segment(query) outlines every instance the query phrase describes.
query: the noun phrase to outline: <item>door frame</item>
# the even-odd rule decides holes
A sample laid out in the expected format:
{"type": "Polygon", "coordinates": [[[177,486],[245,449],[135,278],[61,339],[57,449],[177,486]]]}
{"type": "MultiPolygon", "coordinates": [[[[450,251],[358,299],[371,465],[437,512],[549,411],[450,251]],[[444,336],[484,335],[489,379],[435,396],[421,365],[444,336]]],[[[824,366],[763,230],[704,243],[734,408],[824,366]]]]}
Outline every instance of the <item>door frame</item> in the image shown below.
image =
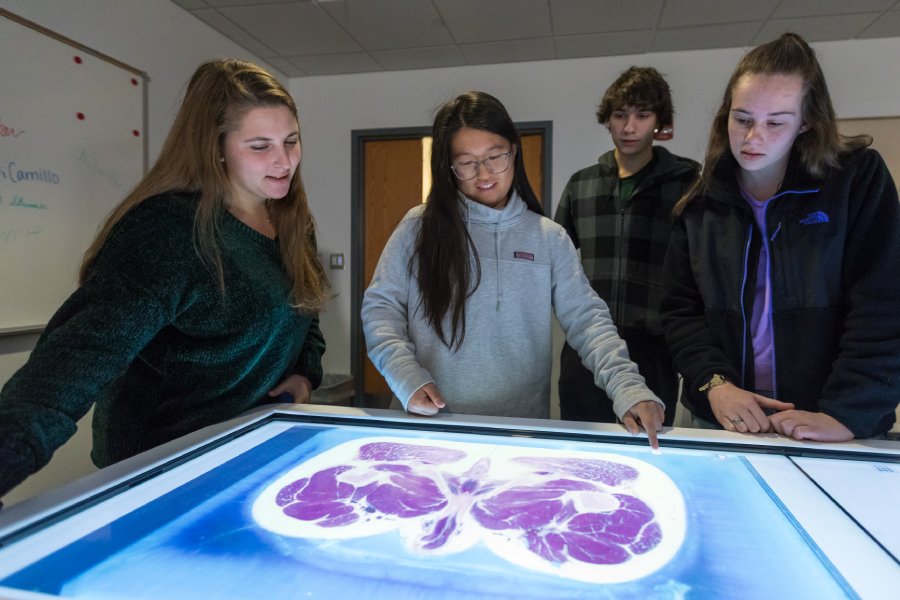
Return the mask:
{"type": "Polygon", "coordinates": [[[529,121],[527,122],[516,122],[515,125],[520,135],[538,133],[542,134],[541,152],[542,158],[542,185],[540,190],[541,198],[541,203],[544,208],[545,215],[551,219],[553,218],[552,177],[552,143],[553,121],[529,121]]]}
{"type": "MultiPolygon", "coordinates": [[[[398,139],[412,139],[430,136],[433,130],[430,126],[413,127],[357,129],[351,131],[352,144],[351,161],[351,305],[350,328],[351,373],[353,377],[354,391],[353,406],[364,407],[363,356],[364,340],[360,313],[363,294],[365,290],[363,256],[365,245],[365,200],[363,192],[365,188],[365,142],[398,139]]],[[[552,219],[552,121],[516,122],[516,127],[520,134],[542,133],[542,177],[541,196],[546,215],[552,219]]]]}
{"type": "Polygon", "coordinates": [[[351,130],[352,142],[351,169],[352,178],[351,187],[351,316],[350,320],[351,338],[350,342],[351,354],[350,366],[354,384],[354,395],[353,406],[364,407],[365,403],[363,358],[364,340],[360,313],[363,294],[365,290],[363,254],[365,247],[365,204],[364,200],[365,178],[365,143],[369,141],[420,139],[431,134],[431,126],[395,128],[351,130]]]}

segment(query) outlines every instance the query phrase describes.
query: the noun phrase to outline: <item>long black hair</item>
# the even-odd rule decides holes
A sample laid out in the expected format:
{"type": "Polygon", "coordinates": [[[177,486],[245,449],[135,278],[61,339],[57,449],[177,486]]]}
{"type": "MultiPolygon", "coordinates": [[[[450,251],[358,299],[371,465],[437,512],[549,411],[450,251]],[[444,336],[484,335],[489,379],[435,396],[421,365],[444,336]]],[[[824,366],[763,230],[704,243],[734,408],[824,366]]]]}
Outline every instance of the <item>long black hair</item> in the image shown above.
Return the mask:
{"type": "Polygon", "coordinates": [[[466,227],[456,181],[451,169],[451,146],[454,135],[464,127],[487,131],[501,136],[507,140],[515,150],[513,188],[532,211],[543,215],[543,210],[526,177],[519,133],[502,103],[487,93],[469,90],[438,108],[433,124],[431,164],[432,183],[409,268],[416,278],[421,294],[421,307],[427,322],[445,345],[459,349],[465,337],[465,302],[480,284],[480,263],[476,249],[466,227]],[[444,329],[444,319],[450,313],[449,334],[444,329]]]}

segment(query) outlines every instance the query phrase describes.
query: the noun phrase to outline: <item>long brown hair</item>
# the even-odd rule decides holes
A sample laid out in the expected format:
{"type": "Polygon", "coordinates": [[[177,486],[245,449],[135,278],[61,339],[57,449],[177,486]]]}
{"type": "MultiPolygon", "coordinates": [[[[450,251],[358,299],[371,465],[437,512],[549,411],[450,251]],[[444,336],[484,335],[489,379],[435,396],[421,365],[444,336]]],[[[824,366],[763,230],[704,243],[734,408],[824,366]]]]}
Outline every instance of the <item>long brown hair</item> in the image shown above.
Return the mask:
{"type": "Polygon", "coordinates": [[[465,224],[456,181],[451,169],[451,148],[453,136],[464,126],[497,134],[506,139],[515,150],[513,188],[532,211],[543,215],[543,210],[527,179],[519,134],[504,106],[495,97],[483,92],[469,90],[438,108],[433,124],[431,166],[432,183],[409,267],[415,274],[422,297],[422,307],[426,321],[445,345],[459,349],[465,337],[465,302],[480,284],[480,260],[465,224]],[[449,338],[443,327],[443,320],[449,312],[451,316],[449,338]]]}
{"type": "MultiPolygon", "coordinates": [[[[238,129],[243,116],[253,108],[268,106],[286,106],[297,119],[297,107],[289,93],[273,76],[253,63],[230,59],[207,61],[198,67],[188,84],[183,102],[157,160],[148,173],[112,212],[84,256],[78,279],[84,283],[97,256],[114,226],[130,210],[148,198],[168,192],[196,193],[199,199],[194,222],[194,242],[198,253],[210,267],[224,293],[225,285],[220,246],[218,242],[220,218],[228,208],[230,187],[226,166],[221,160],[225,134],[238,129]]],[[[292,289],[292,302],[299,310],[318,311],[327,299],[328,284],[315,247],[315,228],[298,165],[287,195],[282,199],[267,202],[270,218],[276,230],[281,255],[292,289]]]]}
{"type": "Polygon", "coordinates": [[[723,156],[730,153],[728,127],[733,91],[744,75],[762,74],[799,75],[804,82],[804,95],[802,103],[802,119],[808,128],[797,137],[794,143],[794,149],[798,154],[802,168],[815,177],[821,177],[829,167],[837,167],[839,154],[870,145],[873,139],[868,135],[844,136],[838,132],[837,121],[823,72],[814,51],[801,36],[795,33],[786,33],[777,39],[753,49],[743,57],[727,84],[722,101],[713,121],[701,176],[674,208],[674,214],[679,215],[693,198],[709,189],[715,167],[723,156]]]}

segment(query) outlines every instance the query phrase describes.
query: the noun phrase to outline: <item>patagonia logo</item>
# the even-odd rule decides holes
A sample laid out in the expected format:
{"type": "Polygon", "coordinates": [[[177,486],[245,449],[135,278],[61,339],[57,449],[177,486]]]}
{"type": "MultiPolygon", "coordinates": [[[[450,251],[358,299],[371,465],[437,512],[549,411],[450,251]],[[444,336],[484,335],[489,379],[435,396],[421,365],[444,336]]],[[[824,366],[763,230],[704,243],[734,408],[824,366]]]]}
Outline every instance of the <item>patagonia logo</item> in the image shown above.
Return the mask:
{"type": "Polygon", "coordinates": [[[514,258],[526,260],[534,262],[535,258],[534,254],[532,253],[520,251],[514,251],[514,258]]]}
{"type": "Polygon", "coordinates": [[[800,224],[805,225],[809,225],[821,223],[826,223],[830,222],[829,216],[825,212],[819,211],[811,212],[799,220],[800,224]]]}

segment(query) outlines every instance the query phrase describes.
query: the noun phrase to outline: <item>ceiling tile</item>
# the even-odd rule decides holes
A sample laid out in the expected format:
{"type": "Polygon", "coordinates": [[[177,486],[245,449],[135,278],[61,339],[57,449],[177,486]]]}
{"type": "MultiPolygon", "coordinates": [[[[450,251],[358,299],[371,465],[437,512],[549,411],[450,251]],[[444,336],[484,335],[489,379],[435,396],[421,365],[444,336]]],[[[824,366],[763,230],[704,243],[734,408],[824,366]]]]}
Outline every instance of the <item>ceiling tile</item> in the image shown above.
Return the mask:
{"type": "Polygon", "coordinates": [[[656,32],[651,51],[658,52],[748,46],[764,22],[760,22],[734,23],[725,25],[690,27],[660,30],[656,32]]]}
{"type": "Polygon", "coordinates": [[[888,37],[900,37],[900,0],[355,0],[353,0],[171,0],[259,58],[293,76],[442,67],[467,64],[485,64],[716,48],[746,47],[772,39],[785,30],[796,31],[811,41],[888,37]]]}
{"type": "Polygon", "coordinates": [[[555,42],[557,58],[572,58],[608,55],[638,54],[648,52],[652,38],[652,30],[643,30],[628,32],[589,34],[566,36],[557,36],[555,42]]]}
{"type": "Polygon", "coordinates": [[[279,57],[267,59],[267,62],[273,67],[277,69],[288,77],[299,77],[309,75],[304,70],[293,64],[285,58],[279,57]]]}
{"type": "Polygon", "coordinates": [[[627,10],[623,10],[621,0],[550,0],[550,8],[553,31],[555,35],[564,35],[605,32],[612,32],[652,28],[656,26],[664,0],[629,0],[627,10]]]}
{"type": "Polygon", "coordinates": [[[363,49],[324,11],[317,4],[305,3],[273,4],[255,7],[247,6],[220,9],[220,12],[255,37],[274,49],[279,54],[285,56],[359,51],[363,49]]]}
{"type": "Polygon", "coordinates": [[[208,4],[202,0],[173,0],[174,3],[183,8],[189,10],[198,9],[209,8],[208,4]]]}
{"type": "Polygon", "coordinates": [[[357,52],[355,53],[342,53],[322,55],[288,57],[289,61],[304,70],[310,75],[324,75],[382,71],[382,67],[368,53],[357,52]]]}
{"type": "Polygon", "coordinates": [[[192,11],[192,14],[206,23],[250,52],[261,57],[270,57],[277,54],[274,49],[261,42],[217,11],[210,9],[192,11]]]}
{"type": "Polygon", "coordinates": [[[464,57],[469,64],[484,64],[547,60],[555,58],[553,38],[545,37],[545,38],[464,44],[459,46],[464,57]]]}
{"type": "Polygon", "coordinates": [[[861,15],[849,15],[810,17],[791,19],[773,19],[767,22],[755,37],[753,43],[758,44],[770,41],[787,32],[796,32],[809,42],[848,39],[855,37],[863,31],[876,20],[878,14],[863,14],[861,15]]]}
{"type": "Polygon", "coordinates": [[[665,4],[659,25],[663,28],[682,27],[740,22],[747,21],[763,21],[769,17],[779,0],[719,0],[715,1],[701,0],[682,0],[670,1],[665,4]]]}
{"type": "Polygon", "coordinates": [[[859,36],[861,38],[868,38],[891,37],[900,36],[900,11],[892,11],[883,15],[866,28],[859,36]]]}
{"type": "Polygon", "coordinates": [[[482,0],[432,0],[457,43],[491,42],[503,40],[544,37],[552,34],[547,0],[497,0],[489,2],[482,0]]]}
{"type": "Polygon", "coordinates": [[[208,5],[214,8],[248,6],[256,6],[281,3],[281,4],[290,3],[298,4],[305,3],[311,3],[312,0],[235,0],[202,0],[208,5]]]}
{"type": "Polygon", "coordinates": [[[844,14],[880,12],[889,9],[897,0],[783,0],[771,16],[773,18],[788,18],[810,16],[818,16],[844,14]]]}
{"type": "Polygon", "coordinates": [[[454,43],[443,21],[431,3],[418,0],[332,0],[319,4],[329,15],[343,27],[364,47],[370,50],[379,50],[444,45],[454,43]]]}
{"type": "Polygon", "coordinates": [[[387,70],[424,69],[464,65],[466,61],[456,46],[440,46],[424,48],[378,51],[372,53],[375,59],[387,70]]]}

